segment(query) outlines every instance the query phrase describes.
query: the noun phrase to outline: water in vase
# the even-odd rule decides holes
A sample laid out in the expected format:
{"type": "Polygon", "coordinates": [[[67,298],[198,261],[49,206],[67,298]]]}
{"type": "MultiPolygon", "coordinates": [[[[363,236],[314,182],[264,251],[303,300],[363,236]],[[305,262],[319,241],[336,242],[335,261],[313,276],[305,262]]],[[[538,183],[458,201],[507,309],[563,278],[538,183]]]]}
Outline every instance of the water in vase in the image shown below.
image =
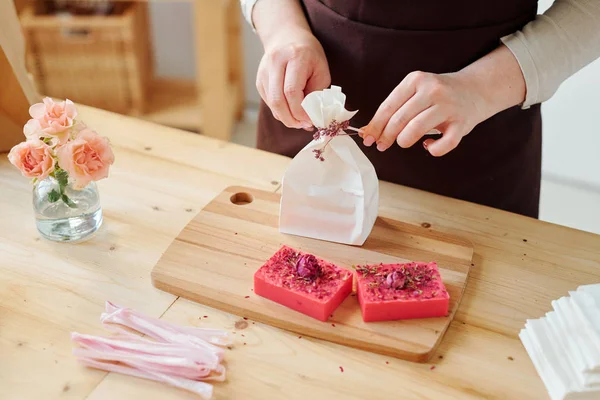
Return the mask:
{"type": "Polygon", "coordinates": [[[34,208],[37,228],[43,237],[52,241],[71,242],[81,241],[89,237],[98,230],[102,223],[102,212],[97,185],[93,182],[81,190],[76,190],[69,186],[64,189],[63,193],[67,198],[60,197],[57,201],[51,201],[53,196],[47,196],[50,192],[59,190],[58,182],[51,177],[37,183],[34,188],[33,204],[34,208]]]}

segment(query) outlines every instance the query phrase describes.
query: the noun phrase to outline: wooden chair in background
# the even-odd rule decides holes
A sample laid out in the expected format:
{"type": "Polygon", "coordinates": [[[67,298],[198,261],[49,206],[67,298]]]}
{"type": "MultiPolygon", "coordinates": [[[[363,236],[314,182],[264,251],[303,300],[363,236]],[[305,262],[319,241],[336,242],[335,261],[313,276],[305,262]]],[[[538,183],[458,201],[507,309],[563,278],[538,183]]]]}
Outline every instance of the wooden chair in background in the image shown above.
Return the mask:
{"type": "MultiPolygon", "coordinates": [[[[29,59],[36,59],[31,70],[37,77],[38,90],[44,95],[70,98],[76,102],[103,108],[107,101],[115,108],[119,103],[114,93],[121,93],[123,88],[134,94],[123,98],[136,98],[142,93],[143,107],[131,107],[131,110],[111,109],[120,112],[168,126],[199,132],[207,136],[229,141],[236,122],[242,118],[245,105],[243,50],[239,0],[188,0],[193,19],[196,56],[196,80],[188,80],[154,77],[151,57],[143,55],[144,62],[137,62],[134,70],[122,75],[131,80],[138,75],[149,79],[135,79],[135,85],[127,83],[115,88],[96,91],[98,98],[94,99],[94,89],[82,96],[81,92],[89,86],[86,81],[74,88],[72,80],[63,86],[58,82],[59,91],[52,93],[51,87],[57,87],[57,80],[63,79],[68,73],[52,74],[57,69],[48,67],[50,60],[56,64],[56,59],[45,60],[43,54],[55,55],[52,51],[44,53],[41,45],[34,38],[46,37],[42,30],[51,27],[56,33],[88,24],[102,25],[102,17],[75,17],[67,20],[53,16],[37,17],[32,14],[30,5],[37,0],[15,0],[18,8],[22,10],[21,20],[27,39],[37,51],[37,59],[29,54],[29,59]],[[139,81],[144,83],[140,90],[129,90],[140,86],[139,81]],[[48,85],[52,78],[53,85],[48,85]]],[[[140,36],[150,37],[146,17],[136,30],[136,49],[129,44],[125,48],[131,53],[145,49],[144,54],[151,54],[152,50],[140,36]]],[[[114,0],[120,2],[136,2],[136,8],[147,15],[147,3],[154,0],[114,0]]],[[[90,58],[94,57],[95,51],[102,47],[100,42],[97,46],[90,46],[90,58]]],[[[69,60],[70,69],[77,67],[77,59],[69,60]]],[[[74,57],[84,53],[80,50],[71,53],[65,48],[66,52],[74,57]]],[[[111,49],[122,48],[108,44],[104,46],[111,49]]],[[[88,60],[83,60],[82,66],[90,64],[88,60]]],[[[106,78],[97,80],[105,83],[106,78]]]]}
{"type": "Polygon", "coordinates": [[[25,42],[21,30],[17,13],[14,4],[10,1],[1,1],[0,6],[0,56],[0,153],[9,151],[12,146],[24,140],[23,131],[23,126],[29,118],[28,110],[30,105],[40,100],[40,96],[38,95],[25,67],[25,42]]]}

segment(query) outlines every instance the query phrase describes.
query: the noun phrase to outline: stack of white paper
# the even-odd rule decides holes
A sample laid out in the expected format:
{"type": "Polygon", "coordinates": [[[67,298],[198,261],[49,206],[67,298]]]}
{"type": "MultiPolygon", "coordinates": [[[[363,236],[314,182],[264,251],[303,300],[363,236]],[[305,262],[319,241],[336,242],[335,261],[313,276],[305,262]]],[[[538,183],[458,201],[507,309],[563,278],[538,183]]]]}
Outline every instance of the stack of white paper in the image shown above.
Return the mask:
{"type": "Polygon", "coordinates": [[[569,292],[569,296],[552,302],[553,310],[544,317],[536,320],[528,320],[519,336],[548,391],[552,400],[596,400],[600,399],[600,284],[580,286],[576,291],[569,292]]]}

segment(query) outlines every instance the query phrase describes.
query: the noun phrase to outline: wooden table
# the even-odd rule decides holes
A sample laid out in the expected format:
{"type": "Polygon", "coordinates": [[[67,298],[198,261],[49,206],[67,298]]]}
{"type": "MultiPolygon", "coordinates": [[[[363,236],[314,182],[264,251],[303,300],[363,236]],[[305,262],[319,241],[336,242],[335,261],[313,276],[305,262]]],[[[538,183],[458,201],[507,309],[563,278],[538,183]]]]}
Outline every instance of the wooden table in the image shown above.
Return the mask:
{"type": "MultiPolygon", "coordinates": [[[[150,271],[174,237],[205,203],[228,185],[245,185],[275,191],[290,159],[81,106],[83,120],[113,141],[117,159],[110,178],[99,183],[105,215],[105,224],[94,240],[78,245],[56,244],[39,239],[33,221],[30,183],[0,157],[0,383],[1,399],[196,399],[191,394],[153,382],[83,368],[71,357],[70,331],[105,335],[98,318],[107,299],[153,316],[184,324],[232,329],[239,317],[195,304],[156,290],[150,283],[150,271]]],[[[236,334],[236,347],[227,353],[228,382],[215,385],[218,399],[442,399],[545,399],[546,392],[516,335],[527,319],[541,316],[550,309],[550,302],[580,285],[600,281],[600,236],[586,233],[394,185],[382,183],[380,215],[400,217],[407,222],[466,237],[475,243],[475,264],[460,310],[431,364],[414,364],[295,335],[256,322],[236,334]]]]}

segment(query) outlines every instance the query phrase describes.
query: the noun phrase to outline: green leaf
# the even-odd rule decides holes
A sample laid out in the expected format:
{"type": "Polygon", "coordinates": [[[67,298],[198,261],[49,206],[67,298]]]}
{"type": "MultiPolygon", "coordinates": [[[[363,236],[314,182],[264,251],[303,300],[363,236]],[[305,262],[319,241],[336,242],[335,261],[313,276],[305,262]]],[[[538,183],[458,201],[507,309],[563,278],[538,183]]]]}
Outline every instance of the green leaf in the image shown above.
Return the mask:
{"type": "Polygon", "coordinates": [[[48,198],[49,202],[53,203],[59,200],[61,196],[61,194],[55,189],[54,189],[48,193],[48,198]]]}
{"type": "Polygon", "coordinates": [[[64,192],[64,188],[68,185],[68,172],[62,169],[57,169],[55,172],[55,177],[60,187],[60,190],[62,194],[64,192]]]}
{"type": "Polygon", "coordinates": [[[71,208],[76,208],[76,204],[66,195],[64,193],[61,198],[66,205],[71,208]]]}

